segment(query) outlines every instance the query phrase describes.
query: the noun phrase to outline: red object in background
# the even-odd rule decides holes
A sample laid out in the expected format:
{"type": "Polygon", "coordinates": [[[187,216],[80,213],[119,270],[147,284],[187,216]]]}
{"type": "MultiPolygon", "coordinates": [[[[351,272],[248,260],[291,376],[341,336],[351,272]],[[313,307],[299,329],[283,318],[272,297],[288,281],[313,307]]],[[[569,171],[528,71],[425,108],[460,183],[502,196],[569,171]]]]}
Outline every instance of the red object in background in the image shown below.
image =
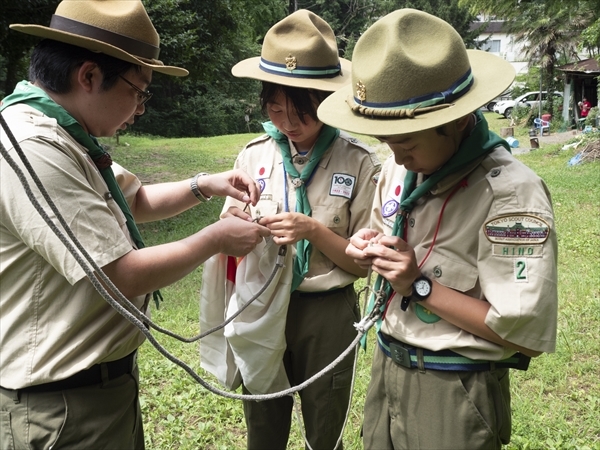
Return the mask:
{"type": "Polygon", "coordinates": [[[542,114],[541,119],[544,121],[550,122],[552,117],[552,115],[550,114],[542,114]]]}

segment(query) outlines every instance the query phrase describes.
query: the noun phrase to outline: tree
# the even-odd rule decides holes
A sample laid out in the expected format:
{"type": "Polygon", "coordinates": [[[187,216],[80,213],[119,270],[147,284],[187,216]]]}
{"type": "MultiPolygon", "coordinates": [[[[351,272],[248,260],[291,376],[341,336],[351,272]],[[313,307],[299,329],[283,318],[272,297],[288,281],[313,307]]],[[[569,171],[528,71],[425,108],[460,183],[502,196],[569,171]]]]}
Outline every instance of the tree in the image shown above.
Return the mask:
{"type": "Polygon", "coordinates": [[[12,92],[17,82],[27,78],[28,62],[28,57],[31,49],[39,39],[16,31],[10,30],[9,25],[13,23],[33,23],[48,25],[52,14],[55,10],[60,0],[23,0],[19,1],[0,1],[0,98],[7,94],[12,92]]]}
{"type": "MultiPolygon", "coordinates": [[[[547,91],[553,91],[555,87],[555,68],[559,60],[564,63],[578,60],[577,51],[581,41],[580,37],[584,30],[599,21],[600,15],[599,0],[551,0],[547,1],[533,0],[526,1],[502,0],[460,0],[460,4],[470,7],[472,12],[482,12],[505,20],[506,31],[515,34],[515,41],[524,44],[523,48],[525,55],[529,60],[529,65],[541,67],[547,91]]],[[[553,115],[553,98],[549,95],[548,108],[553,115]]]]}

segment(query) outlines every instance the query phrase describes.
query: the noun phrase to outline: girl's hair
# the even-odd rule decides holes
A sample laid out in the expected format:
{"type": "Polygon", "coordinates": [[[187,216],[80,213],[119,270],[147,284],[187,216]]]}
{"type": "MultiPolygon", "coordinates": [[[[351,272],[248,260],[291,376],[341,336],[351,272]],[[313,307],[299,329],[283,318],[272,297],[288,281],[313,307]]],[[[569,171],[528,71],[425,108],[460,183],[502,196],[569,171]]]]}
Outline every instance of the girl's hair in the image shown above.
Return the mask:
{"type": "Polygon", "coordinates": [[[288,86],[262,81],[262,90],[260,96],[260,101],[263,114],[268,117],[267,104],[273,101],[279,93],[283,93],[296,111],[300,120],[305,124],[304,116],[308,115],[314,120],[318,122],[317,109],[321,102],[331,94],[330,92],[288,86]]]}
{"type": "Polygon", "coordinates": [[[44,39],[37,44],[32,53],[29,69],[29,80],[33,83],[37,82],[49,91],[59,94],[65,94],[71,91],[71,76],[74,70],[78,69],[85,61],[96,63],[103,75],[103,82],[101,86],[102,90],[108,90],[114,85],[120,75],[124,74],[133,68],[140,71],[141,66],[118,59],[102,53],[96,53],[83,48],[49,39],[44,39]]]}

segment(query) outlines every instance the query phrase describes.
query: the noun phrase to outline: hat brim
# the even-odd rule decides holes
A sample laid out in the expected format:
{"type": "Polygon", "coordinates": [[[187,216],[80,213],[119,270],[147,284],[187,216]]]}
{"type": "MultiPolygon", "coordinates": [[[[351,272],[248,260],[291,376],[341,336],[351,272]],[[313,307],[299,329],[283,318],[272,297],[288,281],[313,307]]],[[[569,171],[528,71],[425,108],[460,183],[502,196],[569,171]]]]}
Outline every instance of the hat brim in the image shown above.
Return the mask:
{"type": "Polygon", "coordinates": [[[119,48],[101,41],[62,31],[39,25],[21,24],[11,24],[10,28],[16,31],[35,36],[50,39],[88,49],[89,50],[95,52],[103,53],[116,58],[122,60],[141,66],[150,68],[154,71],[173,76],[186,76],[190,73],[185,69],[174,66],[165,66],[160,61],[154,60],[147,60],[136,57],[119,48]]]}
{"type": "Polygon", "coordinates": [[[335,92],[323,101],[319,107],[317,113],[319,120],[329,125],[358,134],[377,136],[386,136],[406,134],[434,128],[456,120],[471,113],[502,93],[510,86],[515,77],[515,71],[510,63],[496,56],[486,52],[477,50],[467,50],[474,78],[474,82],[469,91],[462,97],[458,99],[449,107],[408,118],[381,118],[368,116],[352,111],[346,100],[353,96],[353,86],[346,86],[335,92]]]}
{"type": "Polygon", "coordinates": [[[313,89],[333,92],[350,83],[352,78],[351,69],[351,62],[343,58],[340,58],[341,74],[333,78],[306,78],[290,77],[269,73],[262,70],[259,65],[261,57],[253,57],[241,61],[234,66],[231,71],[234,76],[240,78],[250,78],[282,85],[309,89],[313,89]]]}

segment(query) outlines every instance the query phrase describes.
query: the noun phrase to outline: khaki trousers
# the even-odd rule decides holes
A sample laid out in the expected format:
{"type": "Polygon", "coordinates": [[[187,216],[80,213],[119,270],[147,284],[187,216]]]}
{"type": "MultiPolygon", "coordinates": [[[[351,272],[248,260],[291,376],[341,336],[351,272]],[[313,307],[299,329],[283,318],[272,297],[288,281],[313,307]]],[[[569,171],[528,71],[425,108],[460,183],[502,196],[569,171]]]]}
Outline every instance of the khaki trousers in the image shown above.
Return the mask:
{"type": "Polygon", "coordinates": [[[53,392],[30,393],[0,389],[0,450],[53,450],[68,449],[79,450],[83,449],[130,450],[144,449],[144,437],[138,393],[138,370],[136,366],[132,374],[127,374],[101,384],[53,392]]]}
{"type": "MultiPolygon", "coordinates": [[[[359,318],[357,298],[352,284],[337,293],[327,295],[303,297],[297,291],[291,296],[286,325],[286,338],[287,346],[284,363],[291,386],[298,385],[328,365],[344,351],[358,334],[353,325],[359,318]]],[[[300,392],[303,419],[308,441],[314,450],[333,450],[342,430],[349,400],[354,356],[353,352],[331,371],[300,392]]],[[[289,436],[293,403],[290,396],[277,399],[259,402],[244,401],[244,410],[248,433],[247,448],[251,450],[285,450],[289,436]]]]}
{"type": "Polygon", "coordinates": [[[402,449],[417,450],[421,449],[484,450],[499,449],[510,441],[511,421],[509,379],[509,369],[499,369],[492,371],[468,372],[409,369],[396,364],[377,347],[374,356],[371,379],[365,403],[363,441],[365,450],[398,450],[402,449]]]}

